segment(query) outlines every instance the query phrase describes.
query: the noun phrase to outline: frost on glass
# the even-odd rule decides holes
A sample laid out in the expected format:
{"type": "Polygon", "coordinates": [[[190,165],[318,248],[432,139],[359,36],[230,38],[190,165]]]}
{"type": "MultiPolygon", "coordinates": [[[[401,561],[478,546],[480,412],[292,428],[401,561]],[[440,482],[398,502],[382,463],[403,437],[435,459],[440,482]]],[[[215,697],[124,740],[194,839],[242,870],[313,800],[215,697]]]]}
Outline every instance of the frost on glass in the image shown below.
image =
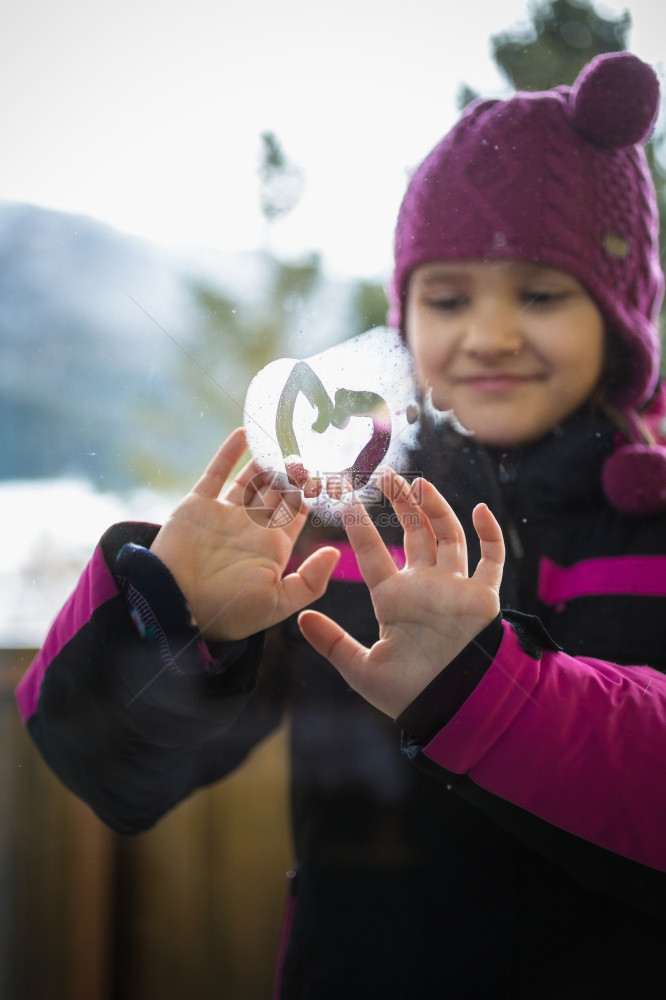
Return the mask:
{"type": "Polygon", "coordinates": [[[411,358],[397,330],[377,328],[305,359],[280,359],[263,368],[250,383],[245,404],[245,426],[251,451],[262,467],[286,475],[312,505],[330,504],[353,492],[365,498],[372,493],[372,477],[379,464],[403,469],[409,447],[414,444],[416,396],[411,358]]]}

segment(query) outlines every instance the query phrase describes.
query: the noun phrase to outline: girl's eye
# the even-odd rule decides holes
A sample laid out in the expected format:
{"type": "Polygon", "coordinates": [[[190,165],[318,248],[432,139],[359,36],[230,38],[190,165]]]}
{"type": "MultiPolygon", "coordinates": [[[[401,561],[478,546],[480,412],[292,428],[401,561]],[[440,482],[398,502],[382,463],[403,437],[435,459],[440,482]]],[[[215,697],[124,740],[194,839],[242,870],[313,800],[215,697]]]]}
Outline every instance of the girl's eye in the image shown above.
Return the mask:
{"type": "Polygon", "coordinates": [[[427,301],[428,307],[437,311],[448,313],[458,310],[464,307],[468,301],[466,297],[461,295],[439,295],[427,301]]]}
{"type": "Polygon", "coordinates": [[[523,292],[522,298],[526,305],[541,307],[548,306],[562,301],[568,296],[566,291],[539,289],[528,289],[523,292]]]}

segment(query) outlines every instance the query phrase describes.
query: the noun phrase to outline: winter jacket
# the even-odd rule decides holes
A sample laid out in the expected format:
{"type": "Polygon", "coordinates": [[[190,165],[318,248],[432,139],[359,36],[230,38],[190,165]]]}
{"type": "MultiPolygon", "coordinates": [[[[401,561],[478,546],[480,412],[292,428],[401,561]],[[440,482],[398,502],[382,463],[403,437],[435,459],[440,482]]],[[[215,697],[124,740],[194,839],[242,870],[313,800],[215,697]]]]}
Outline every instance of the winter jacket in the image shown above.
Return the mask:
{"type": "MultiPolygon", "coordinates": [[[[285,1000],[373,1000],[377,998],[558,998],[662,997],[661,969],[666,939],[666,517],[624,518],[611,508],[600,491],[600,467],[614,446],[614,431],[603,417],[585,411],[519,455],[484,450],[469,439],[425,431],[411,471],[427,474],[454,505],[470,540],[470,565],[477,559],[469,511],[484,500],[501,520],[510,553],[501,592],[503,614],[459,653],[394,723],[366,704],[301,638],[294,620],[241,642],[209,647],[198,639],[174,580],[147,548],[157,529],[148,525],[116,525],[107,532],[17,694],[30,733],[50,767],[114,829],[124,833],[145,830],[192,791],[224,776],[289,712],[291,731],[293,832],[296,863],[275,994],[285,1000]]],[[[376,636],[376,623],[351,548],[338,536],[342,556],[326,594],[315,604],[368,646],[376,636]]],[[[332,528],[315,524],[303,535],[301,550],[331,540],[332,528]]],[[[398,535],[389,522],[383,530],[398,563],[402,557],[398,535]]],[[[390,520],[390,510],[374,511],[378,525],[390,520]]]]}

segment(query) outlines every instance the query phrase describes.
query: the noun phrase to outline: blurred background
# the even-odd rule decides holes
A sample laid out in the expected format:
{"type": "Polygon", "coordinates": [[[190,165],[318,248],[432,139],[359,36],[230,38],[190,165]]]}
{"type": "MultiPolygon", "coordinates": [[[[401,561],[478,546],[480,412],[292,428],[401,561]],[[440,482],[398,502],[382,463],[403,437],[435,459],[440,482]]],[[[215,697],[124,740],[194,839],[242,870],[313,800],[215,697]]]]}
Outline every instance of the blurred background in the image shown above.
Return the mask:
{"type": "MultiPolygon", "coordinates": [[[[394,222],[408,175],[473,97],[569,83],[597,52],[629,49],[653,64],[664,82],[666,12],[651,0],[591,4],[586,0],[477,0],[465,4],[435,0],[339,0],[335,5],[303,0],[175,3],[171,1],[23,0],[0,13],[0,126],[4,151],[0,173],[0,945],[0,997],[15,1000],[124,1000],[180,997],[260,1000],[269,996],[290,847],[286,814],[285,737],[281,732],[223,787],[201,792],[142,838],[115,838],[47,773],[23,733],[13,702],[13,689],[104,528],[120,519],[161,520],[228,431],[241,422],[245,392],[253,373],[278,356],[302,357],[384,322],[394,222]]],[[[663,115],[648,150],[661,202],[666,205],[663,115]]]]}

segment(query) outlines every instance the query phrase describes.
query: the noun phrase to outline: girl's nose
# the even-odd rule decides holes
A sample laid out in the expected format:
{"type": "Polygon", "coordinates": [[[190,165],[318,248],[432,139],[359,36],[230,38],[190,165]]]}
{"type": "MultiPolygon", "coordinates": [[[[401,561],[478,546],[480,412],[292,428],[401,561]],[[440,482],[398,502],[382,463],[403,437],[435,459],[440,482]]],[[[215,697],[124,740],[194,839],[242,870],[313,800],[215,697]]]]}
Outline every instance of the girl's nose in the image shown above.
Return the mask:
{"type": "Polygon", "coordinates": [[[522,329],[520,308],[510,304],[482,304],[471,313],[464,333],[462,346],[470,355],[491,357],[495,355],[514,354],[519,352],[524,344],[522,329]]]}

